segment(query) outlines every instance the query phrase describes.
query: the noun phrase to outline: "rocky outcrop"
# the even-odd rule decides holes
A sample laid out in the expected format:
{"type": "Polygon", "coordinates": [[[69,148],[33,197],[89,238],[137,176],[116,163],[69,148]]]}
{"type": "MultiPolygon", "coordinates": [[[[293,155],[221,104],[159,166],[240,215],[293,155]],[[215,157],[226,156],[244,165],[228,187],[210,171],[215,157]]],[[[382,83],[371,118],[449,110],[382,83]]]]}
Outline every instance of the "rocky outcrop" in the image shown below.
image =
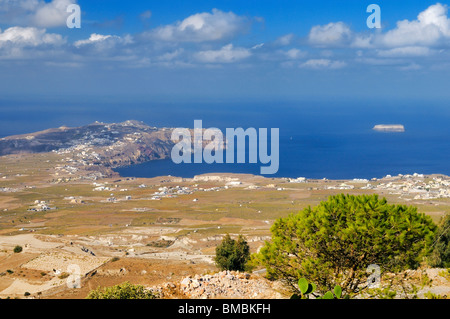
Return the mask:
{"type": "Polygon", "coordinates": [[[171,298],[176,297],[180,298],[203,299],[220,298],[259,299],[274,299],[287,298],[282,293],[282,289],[279,283],[270,281],[258,275],[240,272],[228,271],[224,271],[213,274],[199,275],[185,277],[179,283],[166,283],[161,286],[151,288],[152,291],[163,298],[171,298]]]}
{"type": "MultiPolygon", "coordinates": [[[[143,154],[142,150],[147,150],[147,155],[152,158],[151,153],[158,154],[168,143],[173,144],[170,140],[170,130],[166,128],[159,129],[155,127],[151,127],[141,122],[135,121],[127,121],[122,123],[114,123],[110,124],[97,122],[84,126],[71,128],[65,127],[55,128],[33,133],[5,137],[0,140],[0,156],[9,154],[28,153],[47,152],[57,150],[72,148],[83,145],[98,148],[110,147],[119,145],[124,146],[135,144],[140,146],[131,149],[140,149],[143,154]]],[[[159,155],[152,155],[155,157],[161,156],[159,155]]],[[[126,150],[126,146],[122,149],[126,150]]]]}
{"type": "MultiPolygon", "coordinates": [[[[169,158],[175,143],[171,140],[173,128],[159,128],[149,126],[142,122],[129,120],[121,123],[103,123],[97,122],[84,126],[71,128],[67,127],[55,128],[28,134],[11,136],[0,139],[0,156],[13,154],[28,153],[54,152],[67,155],[71,160],[72,165],[77,163],[81,166],[85,166],[90,170],[96,170],[100,166],[107,168],[114,168],[147,162],[153,160],[169,158]]],[[[207,145],[209,141],[203,141],[202,148],[207,145]]],[[[194,133],[191,128],[190,133],[193,138],[194,133]]]]}

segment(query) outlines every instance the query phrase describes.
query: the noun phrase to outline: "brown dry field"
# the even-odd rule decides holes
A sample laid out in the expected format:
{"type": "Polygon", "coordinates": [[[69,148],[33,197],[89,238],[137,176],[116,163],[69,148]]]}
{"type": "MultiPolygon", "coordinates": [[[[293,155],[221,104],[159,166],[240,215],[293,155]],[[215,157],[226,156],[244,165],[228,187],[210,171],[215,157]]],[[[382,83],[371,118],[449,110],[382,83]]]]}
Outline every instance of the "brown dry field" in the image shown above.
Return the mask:
{"type": "MultiPolygon", "coordinates": [[[[224,188],[226,181],[170,181],[171,177],[127,179],[118,176],[95,181],[112,189],[105,191],[93,191],[93,181],[75,179],[73,175],[70,182],[54,182],[54,167],[62,161],[62,156],[52,153],[0,157],[0,188],[9,188],[13,191],[0,192],[0,298],[11,297],[23,298],[26,291],[36,298],[85,298],[91,289],[119,284],[126,281],[150,286],[178,280],[185,276],[218,271],[212,261],[216,245],[224,234],[238,235],[243,234],[248,238],[252,253],[256,252],[270,236],[270,227],[276,219],[299,211],[309,206],[314,206],[331,195],[342,193],[359,194],[374,194],[374,190],[339,190],[323,189],[328,185],[338,184],[344,181],[313,180],[306,183],[289,183],[283,179],[274,179],[248,175],[228,174],[239,179],[243,184],[224,188]],[[70,261],[88,257],[101,260],[100,264],[88,263],[82,275],[82,289],[69,289],[50,268],[53,264],[46,261],[48,254],[59,254],[61,268],[65,268],[70,261]],[[160,200],[151,200],[152,195],[161,187],[170,187],[181,186],[204,188],[220,187],[220,191],[197,191],[193,193],[160,200]],[[36,200],[44,201],[53,209],[46,211],[29,211],[36,200]],[[24,251],[18,254],[11,252],[16,245],[24,246],[24,251]],[[105,202],[112,194],[117,198],[117,202],[105,202]],[[80,199],[84,203],[72,203],[69,197],[80,199]],[[95,252],[95,257],[86,252],[82,248],[95,252]],[[41,265],[36,268],[30,268],[26,265],[41,265]],[[161,243],[171,243],[167,246],[157,246],[161,243]],[[131,200],[125,200],[125,196],[131,196],[131,200]]],[[[427,214],[436,222],[445,214],[450,213],[449,200],[404,200],[386,190],[378,194],[392,203],[414,205],[427,214]]],[[[56,269],[64,273],[67,269],[56,269]]]]}

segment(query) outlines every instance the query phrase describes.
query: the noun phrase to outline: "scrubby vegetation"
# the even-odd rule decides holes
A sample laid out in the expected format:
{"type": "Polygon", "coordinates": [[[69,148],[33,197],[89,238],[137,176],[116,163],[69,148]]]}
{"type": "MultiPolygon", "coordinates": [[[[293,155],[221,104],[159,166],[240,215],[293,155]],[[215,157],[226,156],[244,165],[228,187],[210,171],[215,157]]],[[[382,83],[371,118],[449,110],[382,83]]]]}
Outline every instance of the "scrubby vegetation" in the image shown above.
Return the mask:
{"type": "Polygon", "coordinates": [[[366,271],[369,265],[378,265],[383,272],[395,273],[407,269],[416,269],[431,251],[437,227],[427,215],[417,212],[417,207],[401,205],[389,205],[384,198],[380,199],[377,195],[362,195],[358,196],[342,194],[330,197],[313,208],[309,207],[298,213],[277,220],[271,228],[272,239],[252,258],[265,267],[269,278],[283,280],[296,292],[301,293],[298,284],[299,279],[304,278],[317,284],[317,292],[321,295],[333,290],[336,285],[340,285],[343,294],[356,294],[369,286],[368,279],[372,274],[366,271]]]}
{"type": "Polygon", "coordinates": [[[171,246],[175,241],[171,240],[162,239],[160,240],[153,241],[149,243],[148,242],[146,246],[160,248],[166,248],[171,246]]]}
{"type": "Polygon", "coordinates": [[[342,296],[342,289],[338,284],[334,287],[333,291],[327,291],[321,296],[316,295],[315,292],[317,287],[314,283],[310,283],[304,278],[300,278],[298,282],[298,286],[300,293],[298,294],[293,294],[290,299],[310,299],[311,296],[317,299],[348,299],[349,295],[342,296]]]}
{"type": "Polygon", "coordinates": [[[241,271],[246,270],[246,265],[250,258],[250,249],[248,244],[244,236],[240,235],[237,240],[232,239],[228,233],[224,238],[222,242],[216,247],[216,253],[215,260],[217,267],[222,270],[241,271]]]}
{"type": "Polygon", "coordinates": [[[136,285],[126,282],[115,286],[103,288],[99,288],[90,292],[86,298],[87,299],[155,299],[158,297],[150,291],[145,289],[145,287],[140,285],[136,285]]]}
{"type": "Polygon", "coordinates": [[[18,253],[22,252],[23,248],[21,246],[17,245],[13,250],[14,253],[18,253]]]}
{"type": "Polygon", "coordinates": [[[65,272],[61,273],[58,277],[60,279],[65,279],[69,277],[71,275],[69,274],[70,273],[65,272]]]}
{"type": "Polygon", "coordinates": [[[442,219],[439,225],[434,243],[434,248],[432,253],[430,257],[430,266],[434,267],[438,267],[449,268],[450,266],[450,214],[446,214],[442,219]]]}

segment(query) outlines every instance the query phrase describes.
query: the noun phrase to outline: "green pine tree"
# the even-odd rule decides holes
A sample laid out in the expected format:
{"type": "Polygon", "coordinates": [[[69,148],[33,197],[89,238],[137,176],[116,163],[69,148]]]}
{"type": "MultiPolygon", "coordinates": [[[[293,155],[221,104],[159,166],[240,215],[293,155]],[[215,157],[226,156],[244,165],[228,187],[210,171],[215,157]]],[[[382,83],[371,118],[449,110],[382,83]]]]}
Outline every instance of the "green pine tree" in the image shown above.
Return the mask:
{"type": "Polygon", "coordinates": [[[450,268],[450,214],[446,214],[440,223],[438,229],[436,233],[436,237],[434,243],[434,249],[430,257],[430,265],[433,267],[439,267],[450,268]]]}
{"type": "Polygon", "coordinates": [[[313,208],[309,207],[297,214],[278,219],[271,228],[272,238],[253,258],[266,268],[268,277],[285,281],[294,292],[298,292],[298,280],[303,277],[317,284],[317,290],[323,293],[337,285],[341,287],[344,294],[355,293],[365,286],[368,276],[367,267],[372,264],[376,264],[385,272],[395,272],[410,268],[418,267],[424,256],[430,253],[436,227],[430,217],[418,212],[416,207],[401,205],[389,205],[384,198],[380,199],[377,195],[364,195],[358,196],[341,194],[332,197],[313,208]]]}
{"type": "Polygon", "coordinates": [[[216,264],[219,269],[224,270],[244,271],[247,263],[250,257],[250,251],[249,246],[244,236],[240,235],[237,240],[232,239],[228,233],[222,241],[216,248],[216,253],[215,260],[216,264]]]}

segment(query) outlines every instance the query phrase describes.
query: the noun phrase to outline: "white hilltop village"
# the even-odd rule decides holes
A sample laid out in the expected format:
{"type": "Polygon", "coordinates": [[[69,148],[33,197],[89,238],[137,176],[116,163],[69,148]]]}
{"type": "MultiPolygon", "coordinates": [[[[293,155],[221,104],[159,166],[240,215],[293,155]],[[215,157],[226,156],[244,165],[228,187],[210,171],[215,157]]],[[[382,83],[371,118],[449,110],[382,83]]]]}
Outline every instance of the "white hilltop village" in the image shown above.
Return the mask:
{"type": "MultiPolygon", "coordinates": [[[[279,178],[284,183],[270,184],[264,187],[273,188],[280,191],[288,190],[286,183],[316,183],[320,181],[327,183],[320,189],[350,190],[355,189],[381,191],[387,191],[389,194],[396,195],[405,200],[424,200],[450,198],[450,177],[443,175],[427,175],[415,173],[413,174],[400,174],[396,176],[387,175],[381,178],[363,179],[358,178],[343,181],[331,180],[324,178],[320,180],[303,177],[293,178],[279,178]]],[[[179,185],[158,187],[158,190],[153,193],[149,199],[154,200],[160,200],[164,198],[172,198],[197,192],[206,192],[226,190],[231,187],[244,187],[247,189],[257,189],[261,187],[251,184],[243,183],[239,178],[211,175],[204,175],[191,178],[186,178],[172,177],[166,182],[191,182],[210,181],[223,182],[224,186],[219,186],[207,188],[203,188],[196,184],[188,187],[179,185]]],[[[123,192],[129,189],[119,189],[112,187],[108,187],[106,183],[101,183],[93,182],[93,191],[118,191],[123,192]]],[[[116,197],[112,197],[107,200],[113,202],[117,201],[116,197]]],[[[148,186],[142,183],[138,188],[145,188],[148,186]]],[[[129,200],[132,198],[128,196],[123,200],[129,200]]],[[[197,198],[192,201],[198,201],[197,198]]]]}
{"type": "MultiPolygon", "coordinates": [[[[174,198],[183,195],[189,195],[198,192],[209,192],[225,190],[231,187],[242,185],[242,183],[239,178],[233,177],[210,175],[206,175],[204,176],[196,176],[193,178],[182,178],[169,176],[169,179],[161,182],[180,182],[178,183],[187,182],[203,182],[207,181],[224,182],[225,186],[218,186],[206,188],[201,187],[197,184],[193,184],[192,186],[183,186],[179,185],[171,186],[164,186],[160,187],[150,195],[151,197],[146,199],[155,200],[160,200],[164,198],[174,198]]],[[[92,182],[93,187],[92,191],[97,191],[101,192],[106,191],[112,191],[127,192],[128,189],[118,187],[118,185],[110,185],[106,182],[92,182]]],[[[121,199],[115,198],[113,193],[112,195],[104,201],[109,202],[118,202],[122,200],[131,200],[132,196],[126,196],[121,199]]],[[[147,184],[142,184],[137,187],[140,188],[148,188],[147,184]]],[[[195,197],[194,202],[199,201],[195,197]]]]}
{"type": "Polygon", "coordinates": [[[415,174],[400,174],[396,176],[387,175],[381,179],[373,178],[370,181],[366,179],[354,179],[350,181],[330,186],[326,186],[325,189],[356,189],[379,190],[388,191],[389,194],[400,195],[399,198],[402,198],[406,200],[426,200],[433,199],[450,198],[450,179],[448,176],[438,175],[437,176],[414,173],[415,174]],[[358,184],[365,184],[365,186],[358,187],[358,184]]]}
{"type": "Polygon", "coordinates": [[[391,194],[397,194],[402,195],[399,197],[408,196],[413,196],[414,200],[422,199],[424,200],[431,199],[450,198],[450,180],[442,176],[425,176],[421,174],[414,173],[413,175],[402,175],[400,174],[396,177],[392,177],[386,176],[386,181],[375,186],[368,184],[364,189],[381,189],[390,191],[391,194]]]}

